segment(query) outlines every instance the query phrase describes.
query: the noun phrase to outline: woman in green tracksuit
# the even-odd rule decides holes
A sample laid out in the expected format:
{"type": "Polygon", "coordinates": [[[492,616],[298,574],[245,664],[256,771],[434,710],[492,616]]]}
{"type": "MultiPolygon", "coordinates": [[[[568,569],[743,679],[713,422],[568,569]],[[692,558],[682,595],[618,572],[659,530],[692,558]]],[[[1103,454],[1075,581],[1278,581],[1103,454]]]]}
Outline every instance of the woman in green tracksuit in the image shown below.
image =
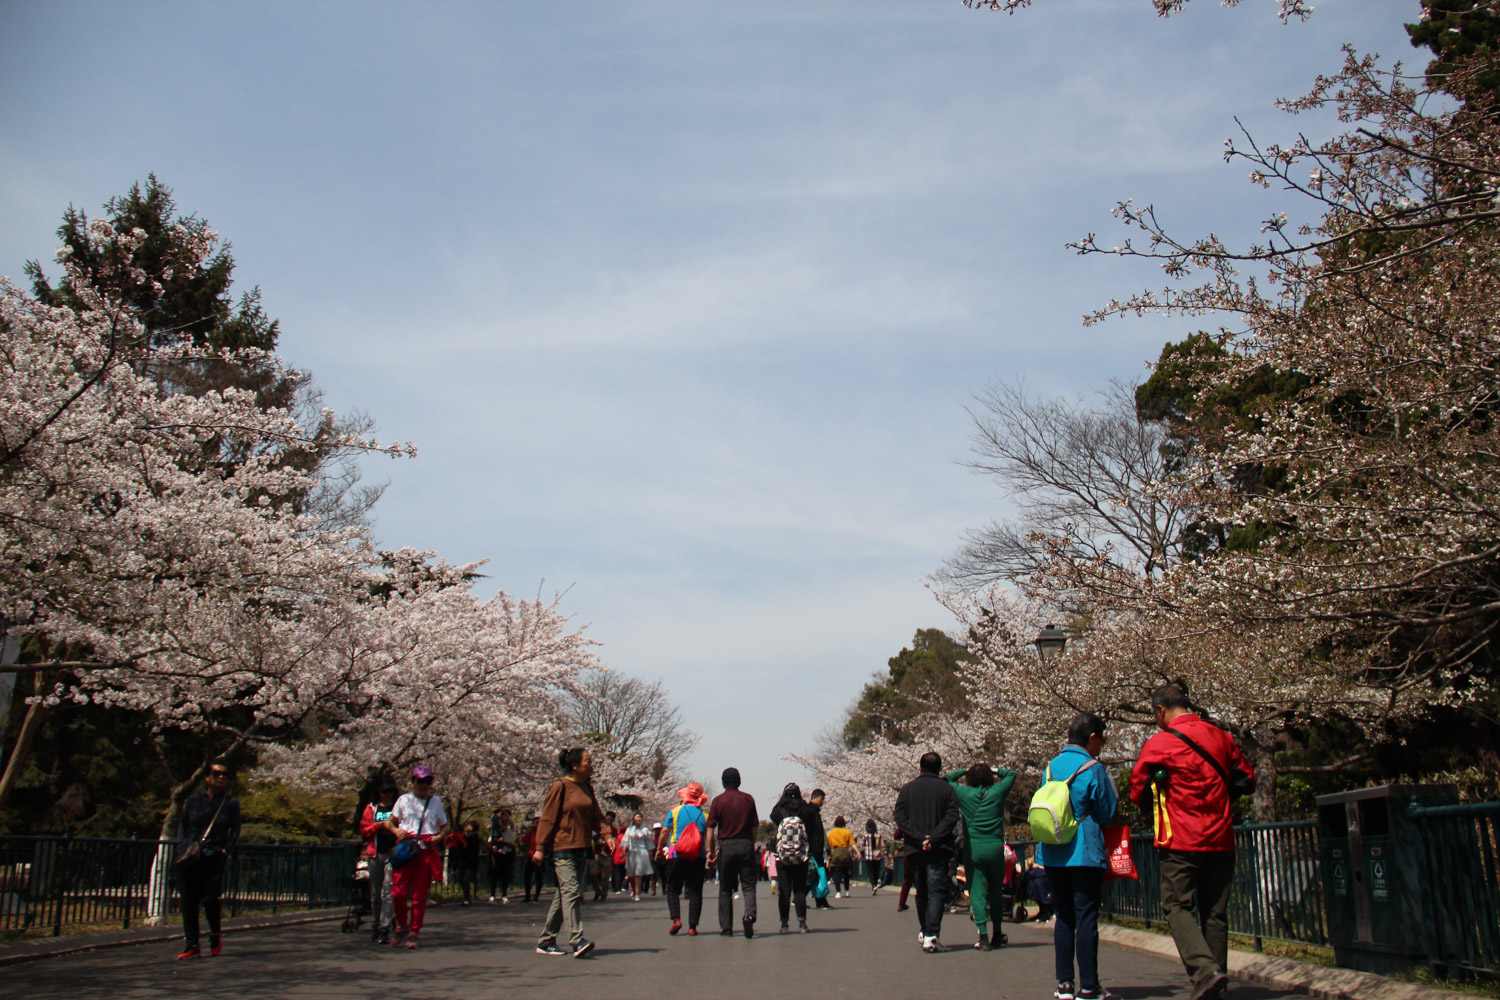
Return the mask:
{"type": "Polygon", "coordinates": [[[947,775],[947,780],[954,786],[965,828],[963,853],[970,894],[972,916],[978,931],[977,949],[990,950],[992,946],[1005,943],[998,926],[1004,914],[997,910],[995,914],[996,930],[992,939],[987,933],[992,891],[998,903],[1005,874],[1005,799],[1016,778],[1015,772],[980,763],[947,775]]]}

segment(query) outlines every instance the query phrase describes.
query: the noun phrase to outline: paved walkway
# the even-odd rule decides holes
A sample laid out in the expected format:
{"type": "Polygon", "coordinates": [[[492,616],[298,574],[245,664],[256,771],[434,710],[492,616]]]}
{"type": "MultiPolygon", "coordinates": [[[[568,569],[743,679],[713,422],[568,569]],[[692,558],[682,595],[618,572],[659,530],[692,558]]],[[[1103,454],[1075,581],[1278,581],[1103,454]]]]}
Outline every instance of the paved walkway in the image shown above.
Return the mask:
{"type": "MultiPolygon", "coordinates": [[[[722,938],[717,931],[714,887],[710,885],[699,937],[668,937],[665,902],[660,896],[633,903],[621,897],[585,906],[585,933],[599,945],[593,958],[546,958],[531,951],[545,910],[541,905],[444,905],[430,909],[421,949],[413,952],[369,945],[367,932],[341,934],[336,921],[226,935],[224,953],[216,959],[175,962],[176,942],[114,948],[12,965],[4,970],[6,995],[69,998],[349,997],[364,1000],[381,993],[407,1000],[494,997],[505,991],[538,998],[595,996],[644,997],[702,990],[717,1000],[762,1000],[767,997],[980,998],[987,1000],[1050,1000],[1053,986],[1050,927],[1005,924],[1011,946],[985,954],[971,948],[973,927],[965,914],[944,917],[951,952],[930,956],[919,951],[914,912],[896,913],[891,893],[835,901],[836,910],[810,912],[808,935],[778,935],[774,897],[763,891],[757,938],[722,938]]],[[[1100,951],[1105,984],[1124,1000],[1186,997],[1184,979],[1178,963],[1105,944],[1100,951]]],[[[1238,983],[1230,995],[1237,1000],[1277,1000],[1297,994],[1238,983]]]]}

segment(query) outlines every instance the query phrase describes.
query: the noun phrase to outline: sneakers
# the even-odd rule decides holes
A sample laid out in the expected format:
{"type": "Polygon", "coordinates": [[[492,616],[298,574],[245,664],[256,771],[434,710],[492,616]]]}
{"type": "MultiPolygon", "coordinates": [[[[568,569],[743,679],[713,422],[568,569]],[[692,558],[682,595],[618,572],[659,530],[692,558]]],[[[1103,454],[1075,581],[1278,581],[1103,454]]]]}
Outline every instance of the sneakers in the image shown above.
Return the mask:
{"type": "Polygon", "coordinates": [[[500,902],[503,904],[508,904],[509,900],[507,896],[503,895],[500,898],[500,902]]]}
{"type": "Polygon", "coordinates": [[[535,949],[537,954],[552,957],[560,957],[568,954],[568,952],[558,946],[555,939],[547,939],[538,943],[535,949]]]}
{"type": "Polygon", "coordinates": [[[742,918],[742,925],[745,938],[749,939],[754,937],[754,922],[748,918],[742,918]]]}
{"type": "Polygon", "coordinates": [[[1075,1000],[1121,1000],[1120,996],[1109,991],[1102,986],[1097,990],[1079,990],[1075,995],[1075,1000]]]}
{"type": "Polygon", "coordinates": [[[786,922],[782,922],[779,929],[781,934],[785,934],[789,932],[789,924],[786,922]]]}
{"type": "Polygon", "coordinates": [[[222,948],[222,941],[220,935],[215,934],[210,936],[210,955],[215,957],[221,954],[222,948]]]}
{"type": "Polygon", "coordinates": [[[923,938],[922,950],[927,953],[940,953],[948,950],[941,943],[936,936],[928,936],[923,938]]]}
{"type": "Polygon", "coordinates": [[[987,932],[980,931],[976,942],[974,946],[976,950],[985,951],[992,951],[992,945],[987,932]]]}
{"type": "Polygon", "coordinates": [[[675,918],[672,922],[668,934],[674,936],[678,934],[682,927],[681,921],[675,918]]]}
{"type": "Polygon", "coordinates": [[[403,943],[408,932],[406,928],[398,926],[391,934],[389,943],[394,947],[398,947],[403,943]]]}
{"type": "Polygon", "coordinates": [[[837,899],[842,898],[842,893],[836,890],[833,897],[837,899]]]}
{"type": "Polygon", "coordinates": [[[587,939],[583,939],[577,946],[573,948],[572,957],[576,959],[584,958],[594,950],[595,946],[593,942],[587,939]]]}
{"type": "Polygon", "coordinates": [[[686,933],[690,936],[698,936],[698,931],[696,927],[689,927],[686,933]]]}
{"type": "Polygon", "coordinates": [[[799,919],[798,923],[799,929],[799,933],[805,934],[810,932],[805,920],[799,919]]]}
{"type": "Polygon", "coordinates": [[[416,950],[418,947],[418,933],[414,931],[408,934],[405,941],[405,948],[408,950],[416,950]]]}
{"type": "Polygon", "coordinates": [[[1076,996],[1074,985],[1071,981],[1059,981],[1054,992],[1054,1000],[1076,1000],[1076,996]]]}
{"type": "Polygon", "coordinates": [[[496,898],[493,894],[488,897],[488,903],[493,905],[496,901],[496,898]]]}
{"type": "Polygon", "coordinates": [[[199,957],[201,954],[201,948],[196,945],[188,947],[177,956],[177,960],[185,960],[199,957]]]}

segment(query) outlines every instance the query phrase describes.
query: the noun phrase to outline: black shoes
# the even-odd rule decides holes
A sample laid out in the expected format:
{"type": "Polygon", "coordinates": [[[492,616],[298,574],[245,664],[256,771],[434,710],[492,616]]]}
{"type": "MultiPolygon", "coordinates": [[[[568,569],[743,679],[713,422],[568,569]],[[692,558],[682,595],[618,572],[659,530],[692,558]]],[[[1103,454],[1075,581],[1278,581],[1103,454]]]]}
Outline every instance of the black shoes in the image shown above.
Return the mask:
{"type": "Polygon", "coordinates": [[[744,936],[749,939],[754,937],[754,921],[749,918],[742,918],[742,924],[744,936]]]}

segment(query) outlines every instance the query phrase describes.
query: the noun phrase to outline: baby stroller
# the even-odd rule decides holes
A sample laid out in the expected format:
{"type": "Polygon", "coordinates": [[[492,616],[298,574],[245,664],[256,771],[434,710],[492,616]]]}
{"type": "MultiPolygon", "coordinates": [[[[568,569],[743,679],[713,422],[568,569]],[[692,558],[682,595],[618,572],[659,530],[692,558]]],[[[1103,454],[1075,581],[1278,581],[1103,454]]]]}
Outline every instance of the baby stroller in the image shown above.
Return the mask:
{"type": "Polygon", "coordinates": [[[348,908],[341,925],[341,932],[352,933],[360,928],[363,917],[371,913],[370,877],[368,856],[361,855],[355,867],[354,872],[346,881],[348,893],[348,908]]]}

